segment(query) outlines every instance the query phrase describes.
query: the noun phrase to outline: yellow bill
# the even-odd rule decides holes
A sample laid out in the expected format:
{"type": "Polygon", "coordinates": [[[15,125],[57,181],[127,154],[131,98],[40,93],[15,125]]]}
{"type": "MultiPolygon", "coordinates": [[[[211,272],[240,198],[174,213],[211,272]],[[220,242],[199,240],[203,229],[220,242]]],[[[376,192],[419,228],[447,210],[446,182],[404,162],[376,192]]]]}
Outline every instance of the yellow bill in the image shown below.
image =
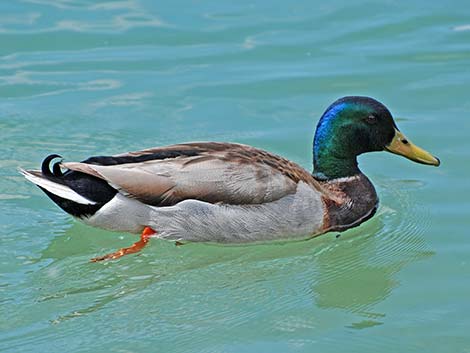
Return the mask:
{"type": "Polygon", "coordinates": [[[395,131],[395,135],[391,143],[384,148],[391,153],[401,155],[413,161],[424,164],[429,165],[440,166],[440,160],[421,148],[415,145],[409,140],[406,137],[403,133],[396,129],[395,131]]]}

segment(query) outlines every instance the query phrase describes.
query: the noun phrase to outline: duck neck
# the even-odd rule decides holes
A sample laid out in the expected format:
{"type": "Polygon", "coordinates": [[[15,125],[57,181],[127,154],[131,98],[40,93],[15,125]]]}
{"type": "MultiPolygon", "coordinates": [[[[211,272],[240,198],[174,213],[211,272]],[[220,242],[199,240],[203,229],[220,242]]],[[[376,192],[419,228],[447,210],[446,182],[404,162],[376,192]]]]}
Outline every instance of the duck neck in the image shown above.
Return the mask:
{"type": "Polygon", "coordinates": [[[314,153],[314,163],[313,176],[319,180],[332,180],[334,179],[350,177],[361,173],[360,169],[359,169],[356,156],[347,156],[343,157],[335,155],[333,150],[332,152],[327,149],[318,153],[314,153]]]}
{"type": "Polygon", "coordinates": [[[313,174],[317,179],[326,180],[341,178],[357,175],[360,171],[357,162],[357,156],[361,153],[360,144],[353,140],[346,134],[347,128],[342,125],[338,118],[338,110],[342,109],[344,105],[340,105],[330,109],[322,116],[317,126],[313,146],[313,161],[314,167],[313,174]]]}

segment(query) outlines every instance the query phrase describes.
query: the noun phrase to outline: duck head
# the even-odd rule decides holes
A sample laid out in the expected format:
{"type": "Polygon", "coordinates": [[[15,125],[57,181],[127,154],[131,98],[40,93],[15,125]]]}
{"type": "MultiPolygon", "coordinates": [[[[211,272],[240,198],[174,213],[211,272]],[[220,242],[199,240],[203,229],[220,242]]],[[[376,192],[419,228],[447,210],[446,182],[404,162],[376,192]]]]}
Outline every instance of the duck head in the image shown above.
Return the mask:
{"type": "Polygon", "coordinates": [[[438,166],[440,163],[439,159],[433,156],[428,152],[413,144],[398,128],[390,112],[384,105],[372,98],[356,96],[348,96],[340,99],[331,104],[322,116],[317,126],[314,141],[313,151],[314,157],[314,176],[319,179],[333,179],[350,176],[360,173],[357,163],[357,156],[365,152],[386,151],[401,155],[413,161],[424,164],[438,166]]]}

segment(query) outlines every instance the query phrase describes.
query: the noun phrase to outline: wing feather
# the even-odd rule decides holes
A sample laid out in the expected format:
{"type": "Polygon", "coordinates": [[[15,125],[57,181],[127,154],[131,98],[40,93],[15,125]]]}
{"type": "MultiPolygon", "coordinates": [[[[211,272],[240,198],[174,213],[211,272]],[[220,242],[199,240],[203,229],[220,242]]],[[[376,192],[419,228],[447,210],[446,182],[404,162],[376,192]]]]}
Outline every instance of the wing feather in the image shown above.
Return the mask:
{"type": "Polygon", "coordinates": [[[295,192],[299,180],[318,188],[318,184],[309,173],[296,164],[276,155],[248,146],[236,144],[207,142],[209,143],[193,143],[156,148],[113,156],[92,157],[82,162],[63,163],[64,168],[85,173],[103,179],[122,193],[146,203],[157,206],[170,206],[186,199],[194,199],[214,203],[239,204],[259,204],[274,201],[295,192]]]}

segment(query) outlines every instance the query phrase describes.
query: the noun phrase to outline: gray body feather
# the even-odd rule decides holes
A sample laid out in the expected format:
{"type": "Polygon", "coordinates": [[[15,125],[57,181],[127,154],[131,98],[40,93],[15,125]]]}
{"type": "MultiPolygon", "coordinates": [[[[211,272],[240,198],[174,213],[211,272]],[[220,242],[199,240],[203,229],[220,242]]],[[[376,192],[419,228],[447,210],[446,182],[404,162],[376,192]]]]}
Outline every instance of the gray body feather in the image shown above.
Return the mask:
{"type": "Polygon", "coordinates": [[[119,194],[93,216],[84,221],[89,224],[95,226],[112,230],[123,230],[136,233],[140,231],[144,223],[157,231],[156,237],[176,241],[235,243],[258,242],[273,240],[302,239],[322,233],[323,219],[323,205],[320,194],[304,183],[299,183],[296,192],[275,201],[263,204],[249,205],[234,205],[216,204],[195,200],[185,200],[173,206],[163,207],[150,206],[123,196],[119,194]],[[121,216],[124,211],[128,217],[121,216]]]}

